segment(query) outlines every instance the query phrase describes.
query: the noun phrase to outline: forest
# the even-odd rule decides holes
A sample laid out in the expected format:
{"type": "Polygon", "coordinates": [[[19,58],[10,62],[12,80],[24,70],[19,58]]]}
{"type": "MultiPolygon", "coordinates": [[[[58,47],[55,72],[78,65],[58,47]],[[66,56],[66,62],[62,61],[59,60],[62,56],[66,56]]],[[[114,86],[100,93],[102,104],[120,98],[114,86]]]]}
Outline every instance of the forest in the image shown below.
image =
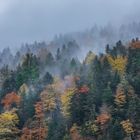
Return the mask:
{"type": "Polygon", "coordinates": [[[9,48],[3,50],[1,54],[0,83],[0,139],[3,140],[140,140],[140,42],[138,38],[129,40],[129,43],[123,43],[123,41],[118,41],[115,45],[106,44],[104,53],[97,53],[89,50],[86,55],[81,61],[78,57],[81,51],[81,48],[78,43],[74,40],[64,42],[62,46],[57,48],[55,53],[46,46],[45,42],[40,43],[36,42],[31,45],[27,44],[21,47],[21,50],[12,55],[9,48]]]}

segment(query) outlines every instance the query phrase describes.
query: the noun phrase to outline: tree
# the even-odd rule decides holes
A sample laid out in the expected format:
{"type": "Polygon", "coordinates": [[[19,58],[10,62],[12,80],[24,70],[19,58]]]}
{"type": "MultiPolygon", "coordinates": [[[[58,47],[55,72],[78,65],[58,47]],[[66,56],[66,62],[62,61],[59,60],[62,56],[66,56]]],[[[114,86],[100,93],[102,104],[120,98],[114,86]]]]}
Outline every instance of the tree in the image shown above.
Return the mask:
{"type": "Polygon", "coordinates": [[[98,116],[97,117],[96,122],[102,125],[106,124],[109,120],[110,118],[110,117],[107,113],[103,113],[98,116]]]}
{"type": "Polygon", "coordinates": [[[89,75],[88,79],[89,78],[90,89],[91,87],[92,92],[95,92],[92,94],[96,94],[94,96],[95,98],[96,104],[99,108],[99,105],[101,105],[102,100],[101,96],[102,98],[103,88],[104,87],[103,84],[104,84],[102,78],[102,74],[101,74],[102,72],[101,63],[98,58],[97,55],[94,60],[90,66],[89,75]]]}
{"type": "Polygon", "coordinates": [[[75,59],[73,57],[70,63],[70,68],[72,72],[73,73],[77,72],[77,63],[75,59]]]}
{"type": "Polygon", "coordinates": [[[57,50],[56,56],[56,60],[60,60],[61,58],[61,52],[59,47],[57,50]]]}
{"type": "Polygon", "coordinates": [[[50,66],[54,64],[54,60],[53,55],[49,52],[46,57],[46,65],[48,66],[49,65],[50,66]]]}
{"type": "Polygon", "coordinates": [[[109,47],[109,45],[107,45],[106,49],[106,53],[109,55],[113,56],[114,58],[118,56],[123,56],[123,57],[127,55],[127,51],[125,46],[122,44],[121,40],[120,40],[116,43],[116,47],[115,45],[111,50],[109,47]]]}
{"type": "Polygon", "coordinates": [[[66,117],[70,117],[70,106],[72,102],[71,101],[72,97],[74,94],[76,90],[75,88],[68,88],[70,89],[66,89],[65,91],[61,96],[62,110],[63,115],[66,117]]]}
{"type": "Polygon", "coordinates": [[[125,73],[126,69],[127,61],[127,57],[120,56],[116,56],[118,57],[114,59],[109,55],[108,56],[108,60],[111,65],[113,70],[118,72],[119,74],[123,75],[125,73]]]}
{"type": "MultiPolygon", "coordinates": [[[[4,94],[9,93],[13,91],[16,91],[17,89],[16,76],[16,75],[15,71],[11,71],[11,75],[10,73],[9,75],[4,81],[2,86],[3,92],[4,94]]],[[[1,94],[1,96],[2,96],[2,95],[1,94]]]]}
{"type": "Polygon", "coordinates": [[[140,42],[138,38],[135,39],[137,40],[133,39],[132,38],[132,42],[128,45],[133,49],[139,49],[140,47],[140,42]]]}
{"type": "Polygon", "coordinates": [[[75,123],[80,126],[84,123],[86,119],[90,117],[89,115],[89,111],[91,114],[90,110],[91,111],[89,107],[91,105],[91,109],[93,105],[92,105],[88,103],[87,98],[88,100],[88,94],[87,94],[88,92],[86,91],[90,90],[86,87],[87,88],[83,87],[85,88],[81,87],[83,88],[79,90],[76,90],[71,98],[70,106],[69,111],[70,111],[70,115],[72,123],[75,123]]]}
{"type": "Polygon", "coordinates": [[[110,87],[110,85],[109,83],[106,89],[105,87],[102,97],[103,102],[107,104],[108,105],[112,105],[113,103],[113,99],[114,99],[112,91],[110,87]]]}
{"type": "Polygon", "coordinates": [[[54,58],[52,54],[48,49],[47,47],[40,47],[42,48],[38,47],[40,48],[37,53],[38,63],[40,70],[41,71],[45,69],[47,65],[48,66],[53,66],[54,62],[54,58]]]}
{"type": "Polygon", "coordinates": [[[28,85],[24,83],[25,84],[21,85],[18,91],[18,95],[22,96],[25,95],[27,96],[29,93],[29,89],[28,85]]]}
{"type": "Polygon", "coordinates": [[[27,126],[23,127],[22,134],[22,135],[20,139],[21,140],[45,140],[47,137],[47,133],[48,129],[45,121],[44,118],[43,106],[41,101],[40,101],[36,103],[35,106],[35,119],[30,122],[27,126]]]}
{"type": "Polygon", "coordinates": [[[24,59],[22,64],[17,71],[17,74],[16,81],[19,88],[23,83],[31,82],[35,82],[35,79],[36,81],[39,77],[39,74],[38,61],[36,56],[32,54],[27,53],[24,59]]]}
{"type": "Polygon", "coordinates": [[[104,55],[100,57],[101,65],[101,79],[103,83],[102,88],[105,89],[108,85],[108,84],[111,80],[112,75],[111,72],[111,67],[108,60],[106,56],[105,57],[104,55]]]}
{"type": "Polygon", "coordinates": [[[40,95],[43,107],[45,112],[51,112],[55,110],[56,106],[56,95],[54,90],[52,86],[50,85],[48,85],[46,89],[42,92],[41,93],[40,95]]]}
{"type": "Polygon", "coordinates": [[[110,139],[115,140],[123,140],[124,138],[125,137],[123,132],[122,129],[121,125],[119,120],[115,119],[114,121],[114,118],[111,122],[110,128],[111,127],[109,130],[110,132],[110,139]],[[116,132],[117,132],[117,133],[116,134],[116,132]]]}
{"type": "Polygon", "coordinates": [[[4,98],[5,99],[2,99],[1,103],[3,104],[5,109],[8,110],[14,105],[19,105],[21,99],[20,96],[19,96],[14,92],[10,92],[12,93],[8,93],[4,98]]]}
{"type": "Polygon", "coordinates": [[[123,107],[126,103],[126,97],[124,87],[123,89],[122,85],[118,85],[115,97],[115,104],[120,107],[123,107]]]}
{"type": "Polygon", "coordinates": [[[43,105],[41,101],[39,102],[38,102],[34,105],[35,107],[35,115],[36,119],[41,120],[44,116],[43,109],[43,105]]]}
{"type": "Polygon", "coordinates": [[[89,87],[87,85],[83,85],[82,88],[81,86],[78,92],[82,94],[87,94],[89,91],[89,87]]]}
{"type": "Polygon", "coordinates": [[[19,110],[18,110],[20,121],[20,125],[19,123],[20,127],[24,127],[23,126],[27,120],[33,117],[35,113],[35,110],[34,105],[38,99],[39,97],[35,94],[37,93],[33,93],[29,91],[30,92],[25,93],[21,95],[21,101],[19,105],[19,110]]]}
{"type": "Polygon", "coordinates": [[[91,64],[95,57],[95,54],[91,51],[89,51],[84,61],[85,64],[91,64]]]}
{"type": "Polygon", "coordinates": [[[53,79],[52,75],[48,72],[47,71],[43,78],[43,82],[45,85],[52,84],[53,83],[53,79]]]}
{"type": "Polygon", "coordinates": [[[130,134],[134,133],[133,125],[130,121],[129,119],[127,120],[120,121],[122,122],[120,124],[122,125],[123,129],[127,135],[132,135],[130,134]]]}
{"type": "Polygon", "coordinates": [[[140,50],[139,48],[135,48],[131,47],[129,49],[128,61],[127,68],[127,74],[128,80],[132,86],[133,86],[136,93],[137,94],[139,94],[140,92],[140,85],[139,87],[140,83],[140,72],[139,74],[140,68],[140,50]]]}
{"type": "Polygon", "coordinates": [[[72,140],[82,140],[82,138],[80,134],[79,135],[78,127],[75,123],[70,130],[70,135],[72,140]]]}
{"type": "Polygon", "coordinates": [[[9,69],[8,65],[4,65],[1,69],[0,71],[1,73],[1,77],[4,82],[7,78],[9,78],[9,77],[11,73],[10,69],[9,69]]]}
{"type": "Polygon", "coordinates": [[[17,139],[17,138],[19,134],[19,130],[17,126],[19,123],[19,119],[16,113],[16,110],[15,109],[11,109],[13,110],[7,111],[5,112],[0,114],[0,139],[13,140],[17,139]]]}
{"type": "Polygon", "coordinates": [[[67,74],[68,76],[70,72],[69,65],[69,61],[66,57],[64,60],[63,59],[60,65],[61,73],[60,73],[62,78],[64,78],[67,74]]]}

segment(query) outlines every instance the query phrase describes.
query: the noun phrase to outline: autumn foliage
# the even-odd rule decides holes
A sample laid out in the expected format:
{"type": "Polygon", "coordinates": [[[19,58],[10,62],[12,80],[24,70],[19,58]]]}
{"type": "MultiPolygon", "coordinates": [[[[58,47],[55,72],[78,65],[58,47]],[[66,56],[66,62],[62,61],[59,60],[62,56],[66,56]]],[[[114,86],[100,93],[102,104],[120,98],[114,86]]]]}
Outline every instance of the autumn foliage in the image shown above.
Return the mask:
{"type": "Polygon", "coordinates": [[[123,126],[122,127],[127,135],[129,135],[133,133],[134,133],[133,125],[130,121],[129,119],[127,120],[121,121],[121,123],[119,123],[123,126]]]}
{"type": "Polygon", "coordinates": [[[116,91],[115,100],[115,104],[120,107],[124,106],[124,105],[126,102],[126,96],[124,90],[122,86],[118,86],[116,91]]]}
{"type": "Polygon", "coordinates": [[[92,52],[90,51],[87,55],[84,61],[85,64],[91,64],[93,61],[96,55],[92,52]]]}
{"type": "Polygon", "coordinates": [[[136,49],[140,49],[140,42],[137,38],[136,41],[134,38],[131,43],[129,45],[131,48],[136,49]]]}
{"type": "MultiPolygon", "coordinates": [[[[31,45],[31,50],[27,47],[33,54],[25,54],[27,50],[20,54],[16,54],[18,59],[22,59],[24,53],[28,58],[21,64],[16,63],[16,58],[14,64],[19,67],[12,70],[12,72],[8,65],[5,69],[0,69],[0,104],[1,102],[0,111],[0,140],[129,140],[140,140],[140,62],[140,41],[138,40],[133,40],[131,46],[124,47],[121,41],[117,42],[115,46],[106,45],[106,54],[96,54],[89,52],[83,62],[75,54],[76,48],[73,52],[73,44],[66,44],[56,52],[56,56],[50,53],[48,49],[44,52],[36,53],[42,48],[44,48],[44,42],[39,48],[35,42],[35,47],[31,45]],[[72,56],[70,52],[70,51],[72,49],[72,56]],[[33,50],[37,48],[37,51],[33,50]]],[[[59,43],[60,38],[54,46],[62,43],[59,43]]]]}
{"type": "Polygon", "coordinates": [[[71,127],[70,132],[70,134],[71,140],[96,140],[94,138],[90,137],[82,136],[80,133],[78,126],[75,124],[71,127]]]}
{"type": "Polygon", "coordinates": [[[93,121],[89,121],[85,123],[86,129],[87,130],[91,131],[92,134],[95,135],[99,133],[100,132],[100,128],[99,123],[95,120],[96,121],[91,120],[93,121]]]}
{"type": "Polygon", "coordinates": [[[100,114],[98,117],[97,115],[96,122],[102,125],[106,124],[110,119],[110,116],[106,113],[102,113],[104,114],[100,114]]]}
{"type": "Polygon", "coordinates": [[[45,128],[39,127],[41,128],[33,128],[31,129],[26,127],[22,129],[24,130],[22,131],[23,135],[21,136],[20,140],[45,140],[47,132],[47,129],[45,128]]]}
{"type": "Polygon", "coordinates": [[[53,86],[50,85],[48,86],[47,87],[44,91],[42,91],[40,95],[42,103],[42,105],[44,109],[45,112],[49,112],[54,110],[56,107],[56,102],[55,91],[53,86]]]}
{"type": "Polygon", "coordinates": [[[12,137],[16,137],[17,135],[18,133],[19,135],[19,128],[18,130],[17,126],[19,123],[19,119],[17,113],[16,115],[16,110],[14,109],[10,110],[12,111],[7,111],[1,114],[0,115],[0,139],[5,138],[3,137],[7,137],[8,140],[9,140],[8,138],[12,137]]]}
{"type": "Polygon", "coordinates": [[[14,92],[10,93],[8,93],[1,102],[4,106],[5,109],[10,109],[10,107],[14,104],[18,105],[20,102],[20,98],[21,100],[20,96],[19,96],[14,92]]]}
{"type": "Polygon", "coordinates": [[[62,112],[65,117],[68,117],[70,115],[69,110],[70,110],[71,100],[76,90],[75,88],[69,88],[65,90],[65,91],[61,96],[62,112]]]}
{"type": "Polygon", "coordinates": [[[46,124],[44,120],[44,115],[42,102],[40,101],[36,103],[35,106],[35,120],[34,120],[31,122],[30,122],[29,126],[25,126],[22,131],[22,135],[20,139],[21,140],[45,140],[45,139],[47,136],[47,132],[48,130],[46,124]]]}
{"type": "Polygon", "coordinates": [[[112,56],[108,55],[107,57],[110,64],[111,64],[112,68],[114,71],[118,71],[120,74],[124,74],[126,69],[127,59],[127,57],[119,56],[116,57],[118,58],[112,58],[112,56]]]}
{"type": "Polygon", "coordinates": [[[44,117],[43,108],[42,102],[40,102],[42,101],[38,102],[34,105],[35,107],[35,117],[38,119],[42,119],[44,117]]]}
{"type": "Polygon", "coordinates": [[[79,93],[84,94],[88,93],[89,91],[89,89],[87,85],[82,86],[79,90],[79,93]]]}
{"type": "Polygon", "coordinates": [[[70,135],[72,140],[83,140],[83,139],[78,130],[78,126],[75,124],[71,127],[70,131],[70,135]]]}

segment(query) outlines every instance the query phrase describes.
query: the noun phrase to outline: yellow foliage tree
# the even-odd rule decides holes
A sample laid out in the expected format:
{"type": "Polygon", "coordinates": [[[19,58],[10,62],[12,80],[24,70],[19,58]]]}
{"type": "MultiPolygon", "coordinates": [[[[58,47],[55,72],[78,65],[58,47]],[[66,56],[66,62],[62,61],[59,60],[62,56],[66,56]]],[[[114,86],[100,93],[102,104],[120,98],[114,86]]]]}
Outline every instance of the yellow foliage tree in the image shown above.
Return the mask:
{"type": "Polygon", "coordinates": [[[29,93],[29,86],[28,88],[27,84],[23,83],[25,84],[21,85],[20,89],[19,87],[18,95],[23,96],[24,95],[28,95],[29,93]]]}
{"type": "Polygon", "coordinates": [[[121,124],[123,129],[127,135],[132,135],[130,134],[134,133],[133,125],[130,121],[129,118],[128,120],[123,121],[122,120],[120,124],[121,124]]]}
{"type": "Polygon", "coordinates": [[[91,51],[90,50],[86,57],[84,63],[87,64],[91,64],[94,59],[96,55],[91,51]]]}
{"type": "Polygon", "coordinates": [[[86,129],[90,130],[93,134],[98,134],[100,130],[99,126],[96,120],[94,121],[89,121],[85,123],[86,127],[86,129]]]}
{"type": "Polygon", "coordinates": [[[71,101],[71,99],[74,94],[76,90],[75,88],[69,88],[65,90],[64,94],[61,95],[62,111],[62,112],[65,117],[69,117],[70,113],[69,112],[71,101]]]}
{"type": "Polygon", "coordinates": [[[124,106],[126,102],[126,97],[124,89],[121,85],[118,85],[116,92],[115,99],[115,104],[120,107],[124,106]]]}
{"type": "Polygon", "coordinates": [[[12,111],[7,111],[1,114],[0,115],[0,139],[12,140],[16,140],[14,139],[16,138],[18,133],[19,133],[19,129],[17,128],[18,122],[19,124],[19,119],[16,113],[16,110],[14,109],[10,110],[12,111]]]}
{"type": "Polygon", "coordinates": [[[127,57],[119,56],[116,57],[118,58],[112,58],[112,56],[108,55],[107,57],[109,62],[112,67],[112,68],[114,71],[118,71],[121,75],[125,73],[127,61],[127,57]]]}
{"type": "Polygon", "coordinates": [[[60,77],[56,76],[55,78],[54,76],[54,81],[52,85],[50,85],[55,92],[60,93],[65,89],[65,85],[63,81],[60,77]]]}
{"type": "Polygon", "coordinates": [[[56,96],[55,91],[53,87],[53,86],[50,85],[48,86],[47,87],[40,95],[43,106],[44,111],[48,112],[49,111],[53,111],[56,107],[56,96]]]}

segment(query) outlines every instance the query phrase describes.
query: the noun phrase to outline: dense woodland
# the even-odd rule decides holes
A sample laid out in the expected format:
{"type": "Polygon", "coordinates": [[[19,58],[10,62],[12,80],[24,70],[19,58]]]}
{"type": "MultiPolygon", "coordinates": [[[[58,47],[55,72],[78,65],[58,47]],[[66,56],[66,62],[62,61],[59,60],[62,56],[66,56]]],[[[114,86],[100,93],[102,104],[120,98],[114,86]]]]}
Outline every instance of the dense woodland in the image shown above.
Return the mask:
{"type": "Polygon", "coordinates": [[[40,43],[35,42],[31,47],[36,49],[29,50],[30,47],[27,43],[23,48],[14,55],[10,54],[10,49],[5,49],[1,54],[1,64],[6,64],[0,66],[0,140],[140,140],[140,42],[137,37],[128,43],[122,43],[122,41],[118,41],[115,45],[106,45],[106,51],[103,53],[97,54],[90,50],[82,60],[77,59],[81,50],[81,48],[76,41],[66,41],[62,46],[57,48],[56,51],[51,52],[46,46],[44,42],[40,43]]]}

